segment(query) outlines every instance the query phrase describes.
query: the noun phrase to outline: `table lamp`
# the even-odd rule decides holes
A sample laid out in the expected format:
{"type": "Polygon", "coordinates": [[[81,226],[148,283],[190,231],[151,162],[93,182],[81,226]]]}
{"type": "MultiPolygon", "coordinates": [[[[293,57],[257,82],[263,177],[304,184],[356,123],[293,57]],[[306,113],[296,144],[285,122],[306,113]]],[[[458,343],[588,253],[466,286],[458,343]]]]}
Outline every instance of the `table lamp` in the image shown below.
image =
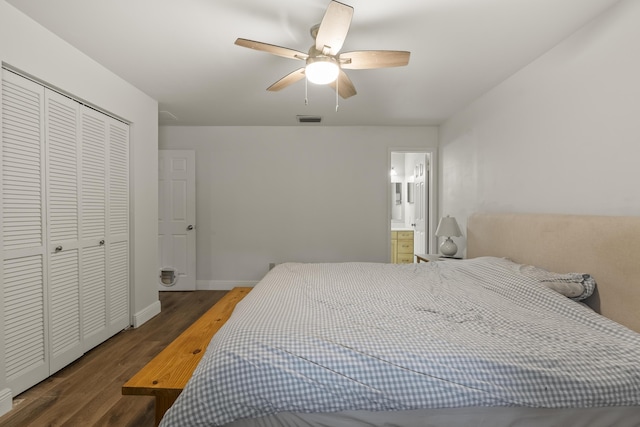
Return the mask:
{"type": "Polygon", "coordinates": [[[455,218],[448,215],[441,218],[435,234],[438,237],[446,237],[446,240],[440,245],[440,252],[445,256],[453,257],[457,253],[458,249],[456,244],[451,238],[452,236],[457,237],[463,236],[455,218]]]}

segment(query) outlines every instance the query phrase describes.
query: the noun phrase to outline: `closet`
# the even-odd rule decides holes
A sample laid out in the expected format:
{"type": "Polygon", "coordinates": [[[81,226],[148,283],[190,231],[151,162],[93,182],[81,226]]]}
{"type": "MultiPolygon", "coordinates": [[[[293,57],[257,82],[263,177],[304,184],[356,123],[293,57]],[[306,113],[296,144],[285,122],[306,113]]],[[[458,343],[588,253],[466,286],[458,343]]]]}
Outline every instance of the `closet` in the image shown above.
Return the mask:
{"type": "Polygon", "coordinates": [[[3,377],[14,396],[49,376],[130,324],[129,307],[129,129],[128,125],[4,68],[2,72],[1,188],[0,215],[2,264],[0,301],[1,319],[3,377]]]}

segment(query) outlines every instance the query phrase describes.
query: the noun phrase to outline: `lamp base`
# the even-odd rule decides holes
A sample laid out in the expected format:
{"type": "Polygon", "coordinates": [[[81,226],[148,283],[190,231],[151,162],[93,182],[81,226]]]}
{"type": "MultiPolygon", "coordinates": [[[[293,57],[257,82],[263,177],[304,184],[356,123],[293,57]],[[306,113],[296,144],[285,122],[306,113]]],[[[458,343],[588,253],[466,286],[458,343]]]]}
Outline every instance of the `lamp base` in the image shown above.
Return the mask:
{"type": "Polygon", "coordinates": [[[455,256],[458,250],[457,246],[449,236],[441,245],[440,247],[440,251],[443,255],[451,257],[455,256]]]}

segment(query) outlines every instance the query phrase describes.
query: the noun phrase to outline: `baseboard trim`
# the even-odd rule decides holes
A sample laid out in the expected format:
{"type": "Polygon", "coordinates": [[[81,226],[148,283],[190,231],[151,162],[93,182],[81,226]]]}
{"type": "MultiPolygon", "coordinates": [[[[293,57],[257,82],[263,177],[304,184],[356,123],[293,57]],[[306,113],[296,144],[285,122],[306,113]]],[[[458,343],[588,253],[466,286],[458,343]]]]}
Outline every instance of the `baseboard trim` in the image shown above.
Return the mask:
{"type": "Polygon", "coordinates": [[[232,280],[228,281],[222,280],[196,280],[196,286],[197,290],[230,290],[236,287],[252,287],[256,285],[259,281],[242,281],[232,280]]]}
{"type": "Polygon", "coordinates": [[[133,319],[133,327],[137,328],[151,319],[161,312],[161,304],[159,300],[153,303],[142,310],[134,314],[133,319]]]}
{"type": "Polygon", "coordinates": [[[9,388],[5,388],[5,389],[0,390],[0,416],[1,416],[11,411],[12,407],[12,394],[10,389],[9,388]]]}

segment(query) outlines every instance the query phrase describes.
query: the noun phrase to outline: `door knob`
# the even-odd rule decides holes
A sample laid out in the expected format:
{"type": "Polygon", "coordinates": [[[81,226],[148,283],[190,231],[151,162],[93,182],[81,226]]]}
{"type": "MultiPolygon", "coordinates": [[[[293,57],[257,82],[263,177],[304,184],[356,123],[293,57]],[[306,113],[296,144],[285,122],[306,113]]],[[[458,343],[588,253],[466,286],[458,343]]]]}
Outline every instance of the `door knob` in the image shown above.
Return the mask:
{"type": "Polygon", "coordinates": [[[100,240],[99,242],[99,246],[100,244],[101,246],[105,244],[105,240],[100,240]]]}
{"type": "Polygon", "coordinates": [[[193,230],[194,228],[194,226],[192,225],[188,225],[187,228],[187,230],[193,230]]]}
{"type": "Polygon", "coordinates": [[[60,245],[55,248],[55,252],[59,252],[63,250],[63,247],[60,245]]]}

